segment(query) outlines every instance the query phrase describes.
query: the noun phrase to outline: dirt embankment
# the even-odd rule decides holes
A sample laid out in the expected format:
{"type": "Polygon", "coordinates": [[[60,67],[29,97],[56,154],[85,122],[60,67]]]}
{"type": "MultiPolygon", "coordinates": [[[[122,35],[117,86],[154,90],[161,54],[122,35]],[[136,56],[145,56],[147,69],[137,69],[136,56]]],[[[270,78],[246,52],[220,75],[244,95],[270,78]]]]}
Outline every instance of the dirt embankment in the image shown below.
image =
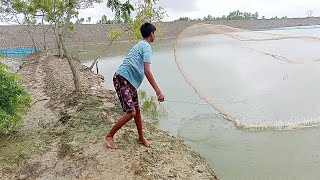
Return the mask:
{"type": "MultiPolygon", "coordinates": [[[[297,26],[315,25],[320,24],[320,17],[312,17],[310,18],[297,18],[275,19],[242,20],[226,20],[204,21],[187,21],[165,22],[158,24],[157,28],[160,32],[158,35],[159,38],[176,38],[185,28],[198,23],[204,23],[218,25],[224,25],[236,28],[247,29],[251,30],[256,29],[266,29],[286,27],[297,26]]],[[[0,26],[0,49],[20,48],[27,47],[33,47],[31,37],[35,38],[36,46],[40,48],[44,48],[44,33],[48,28],[48,26],[43,26],[39,25],[29,29],[25,26],[0,26]],[[31,34],[28,33],[30,30],[31,34]]],[[[126,24],[108,24],[104,25],[96,24],[82,24],[76,26],[73,32],[68,35],[66,41],[69,47],[73,46],[86,45],[107,44],[110,40],[108,36],[109,32],[115,29],[127,29],[126,24]]],[[[51,27],[46,34],[46,42],[47,48],[56,48],[55,37],[51,27]]],[[[124,41],[128,40],[129,37],[126,33],[119,40],[124,41]]]]}
{"type": "Polygon", "coordinates": [[[204,159],[194,152],[180,140],[175,138],[147,123],[144,126],[146,138],[152,142],[151,148],[145,148],[138,143],[136,130],[134,122],[130,122],[116,134],[117,150],[107,149],[102,140],[102,136],[108,131],[121,115],[120,107],[113,91],[106,90],[101,87],[102,77],[83,69],[80,62],[76,62],[83,92],[80,96],[72,94],[73,86],[71,73],[67,61],[50,55],[42,54],[41,56],[29,58],[22,66],[18,73],[24,78],[23,84],[33,97],[33,104],[31,109],[24,119],[24,126],[11,136],[0,138],[0,179],[133,179],[217,179],[213,172],[204,159]]]}

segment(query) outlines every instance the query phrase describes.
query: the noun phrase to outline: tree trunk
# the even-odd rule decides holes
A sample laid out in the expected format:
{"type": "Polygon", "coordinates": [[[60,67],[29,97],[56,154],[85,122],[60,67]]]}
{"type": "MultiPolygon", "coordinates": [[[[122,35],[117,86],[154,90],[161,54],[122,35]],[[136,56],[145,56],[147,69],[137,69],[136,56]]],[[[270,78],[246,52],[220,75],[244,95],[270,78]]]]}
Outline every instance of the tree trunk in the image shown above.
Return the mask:
{"type": "MultiPolygon", "coordinates": [[[[50,23],[50,26],[49,25],[48,29],[46,29],[43,36],[43,41],[44,39],[43,44],[43,48],[46,52],[47,49],[46,44],[46,32],[47,32],[51,25],[50,23]]],[[[44,27],[44,18],[45,16],[43,10],[42,12],[42,27],[44,27]]]]}
{"type": "MultiPolygon", "coordinates": [[[[91,71],[93,68],[95,64],[96,66],[96,64],[98,60],[99,57],[100,59],[100,57],[104,51],[105,51],[110,48],[110,47],[114,41],[116,39],[121,35],[119,35],[117,36],[112,37],[112,38],[109,43],[107,47],[102,50],[99,54],[94,60],[89,68],[91,71]]],[[[122,32],[122,33],[126,32],[130,30],[130,28],[127,29],[122,32]]],[[[101,27],[105,28],[102,26],[101,26],[101,27]]]]}
{"type": "Polygon", "coordinates": [[[96,66],[99,57],[103,54],[102,53],[108,49],[109,49],[109,48],[113,42],[115,38],[113,38],[109,43],[107,47],[102,50],[99,54],[94,60],[89,68],[91,71],[93,68],[95,64],[96,66]]]}
{"type": "Polygon", "coordinates": [[[48,29],[44,32],[43,38],[44,42],[43,43],[43,47],[45,51],[47,50],[46,41],[46,33],[48,29]]]}
{"type": "Polygon", "coordinates": [[[70,22],[70,21],[72,14],[73,5],[72,0],[69,0],[67,12],[67,17],[64,25],[61,34],[59,34],[59,40],[65,55],[67,59],[72,72],[75,89],[75,93],[80,93],[80,85],[78,76],[73,60],[69,54],[69,53],[65,45],[65,35],[67,34],[70,22]]]}
{"type": "Polygon", "coordinates": [[[31,39],[34,47],[33,46],[34,50],[34,53],[37,53],[37,49],[35,41],[33,35],[31,35],[31,39]]]}
{"type": "Polygon", "coordinates": [[[61,43],[59,36],[60,35],[59,30],[59,20],[56,20],[55,24],[54,33],[56,39],[57,47],[60,59],[61,58],[63,58],[63,51],[61,43]]]}
{"type": "Polygon", "coordinates": [[[46,37],[46,35],[49,29],[51,28],[52,24],[52,22],[48,27],[44,33],[43,40],[44,38],[44,50],[47,50],[46,37]]]}
{"type": "MultiPolygon", "coordinates": [[[[46,34],[51,27],[52,25],[52,23],[50,23],[50,24],[46,30],[45,31],[43,37],[44,42],[43,43],[43,47],[46,52],[47,48],[46,39],[46,34]]],[[[44,25],[44,18],[45,16],[43,11],[42,24],[43,27],[44,25]]]]}
{"type": "Polygon", "coordinates": [[[66,47],[64,43],[62,35],[60,35],[59,38],[60,38],[60,42],[62,46],[62,48],[64,51],[64,53],[67,59],[72,72],[73,78],[75,89],[75,93],[80,93],[80,85],[78,76],[77,71],[74,64],[72,57],[70,56],[66,47]]]}
{"type": "MultiPolygon", "coordinates": [[[[26,26],[25,31],[28,33],[33,45],[34,51],[34,53],[37,53],[37,49],[36,44],[34,38],[33,28],[34,30],[35,28],[36,27],[27,21],[28,20],[29,20],[28,16],[24,13],[23,12],[24,18],[24,19],[27,23],[28,22],[26,26]]],[[[22,24],[18,21],[18,22],[20,25],[22,24]]],[[[16,17],[18,20],[17,16],[16,17]]]]}
{"type": "Polygon", "coordinates": [[[36,44],[32,30],[32,28],[36,28],[31,26],[33,25],[27,25],[26,30],[28,33],[32,42],[33,47],[34,49],[34,53],[37,53],[37,49],[36,44]]]}
{"type": "Polygon", "coordinates": [[[99,74],[98,61],[96,63],[96,70],[97,74],[99,74]]]}
{"type": "MultiPolygon", "coordinates": [[[[60,19],[58,16],[57,19],[56,17],[54,21],[54,25],[53,29],[56,41],[57,48],[60,59],[61,58],[63,57],[63,52],[61,44],[59,39],[60,29],[59,30],[60,26],[60,19]]],[[[57,6],[56,2],[57,4],[56,0],[54,0],[53,4],[54,10],[55,13],[56,9],[56,4],[57,6]]]]}

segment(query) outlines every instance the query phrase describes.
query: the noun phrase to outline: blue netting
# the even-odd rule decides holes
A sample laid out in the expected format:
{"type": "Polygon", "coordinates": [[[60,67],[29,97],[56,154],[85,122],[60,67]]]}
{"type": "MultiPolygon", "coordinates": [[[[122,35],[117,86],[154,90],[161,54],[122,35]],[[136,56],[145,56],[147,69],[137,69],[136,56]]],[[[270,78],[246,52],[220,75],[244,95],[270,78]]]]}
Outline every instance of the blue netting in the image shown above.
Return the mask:
{"type": "MultiPolygon", "coordinates": [[[[0,54],[4,55],[8,57],[14,58],[16,57],[23,58],[28,56],[33,53],[34,53],[34,48],[17,48],[13,49],[0,49],[0,54]]],[[[40,48],[36,48],[38,49],[36,50],[40,52],[40,48]]]]}

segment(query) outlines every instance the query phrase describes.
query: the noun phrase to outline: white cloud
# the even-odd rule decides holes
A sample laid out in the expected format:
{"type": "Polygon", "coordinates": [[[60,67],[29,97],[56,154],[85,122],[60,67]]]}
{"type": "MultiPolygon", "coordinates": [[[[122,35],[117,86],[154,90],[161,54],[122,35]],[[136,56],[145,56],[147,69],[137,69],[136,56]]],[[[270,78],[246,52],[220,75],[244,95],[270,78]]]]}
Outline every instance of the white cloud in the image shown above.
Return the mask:
{"type": "Polygon", "coordinates": [[[197,10],[197,6],[196,5],[197,1],[193,0],[160,0],[157,4],[163,7],[168,10],[172,10],[176,12],[188,12],[192,11],[197,10]]]}
{"type": "Polygon", "coordinates": [[[197,5],[200,10],[196,13],[191,15],[203,17],[203,15],[210,14],[214,16],[220,16],[225,15],[232,11],[237,10],[249,12],[259,12],[260,17],[264,15],[267,17],[279,16],[279,17],[283,16],[294,17],[304,17],[306,16],[305,12],[310,9],[314,11],[314,16],[320,16],[320,11],[314,7],[320,7],[320,0],[280,0],[282,1],[276,0],[226,0],[222,1],[218,0],[197,0],[197,5]]]}
{"type": "Polygon", "coordinates": [[[106,2],[104,1],[103,3],[97,4],[95,3],[92,8],[83,9],[79,10],[79,18],[84,18],[85,20],[89,17],[91,17],[91,23],[95,23],[99,20],[100,20],[103,15],[105,15],[109,18],[107,19],[113,19],[114,15],[114,13],[106,6],[106,2]]]}
{"type": "MultiPolygon", "coordinates": [[[[179,17],[202,18],[209,14],[220,17],[227,14],[232,11],[237,10],[248,12],[258,12],[260,16],[265,16],[268,18],[276,16],[280,17],[284,16],[293,17],[306,17],[306,10],[313,10],[313,16],[320,16],[320,1],[318,0],[274,0],[207,0],[160,0],[158,4],[165,8],[169,17],[165,17],[164,21],[171,21],[179,18],[179,17]]],[[[104,13],[108,18],[113,18],[114,14],[106,6],[105,1],[103,4],[95,5],[95,7],[93,8],[82,10],[80,11],[79,18],[84,17],[85,19],[88,17],[92,17],[92,22],[95,22],[99,20],[104,13]]],[[[137,0],[132,0],[133,3],[137,2],[137,0]]]]}
{"type": "MultiPolygon", "coordinates": [[[[202,18],[207,15],[210,14],[214,16],[219,16],[226,15],[230,12],[236,10],[244,11],[249,12],[259,12],[260,17],[264,15],[268,18],[276,16],[280,17],[284,16],[293,17],[306,17],[306,10],[313,10],[313,16],[320,16],[320,0],[222,0],[161,0],[157,3],[161,6],[165,8],[169,17],[165,17],[164,21],[171,21],[179,18],[179,17],[202,18]]],[[[91,17],[91,23],[94,23],[101,19],[102,15],[106,15],[108,18],[113,19],[115,14],[106,6],[106,0],[104,2],[100,4],[94,4],[94,8],[83,9],[79,11],[79,18],[87,19],[87,17],[91,17]]],[[[131,0],[132,3],[135,3],[139,0],[131,0]]],[[[7,23],[0,22],[0,25],[7,23]]],[[[120,0],[123,2],[126,0],[120,0]]]]}

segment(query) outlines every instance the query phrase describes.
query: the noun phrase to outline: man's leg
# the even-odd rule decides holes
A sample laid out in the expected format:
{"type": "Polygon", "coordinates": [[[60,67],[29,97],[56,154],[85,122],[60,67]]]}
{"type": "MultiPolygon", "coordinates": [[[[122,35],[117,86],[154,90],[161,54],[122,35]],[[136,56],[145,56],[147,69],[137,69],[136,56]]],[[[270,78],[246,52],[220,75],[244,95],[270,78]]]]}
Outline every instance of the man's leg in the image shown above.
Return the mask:
{"type": "Polygon", "coordinates": [[[136,116],[136,114],[132,99],[133,99],[131,89],[130,83],[124,78],[118,74],[116,72],[113,78],[113,80],[114,86],[118,96],[124,112],[128,112],[123,117],[119,119],[119,120],[112,128],[108,134],[103,138],[105,142],[108,147],[113,149],[117,147],[113,139],[114,136],[117,131],[125,124],[130,120],[136,116]]]}
{"type": "Polygon", "coordinates": [[[139,143],[142,144],[147,147],[150,145],[148,141],[144,139],[143,132],[143,127],[142,122],[141,113],[139,108],[136,108],[136,116],[134,117],[135,121],[135,123],[137,127],[139,138],[139,143]]]}
{"type": "Polygon", "coordinates": [[[128,113],[119,120],[112,128],[108,134],[104,138],[104,140],[106,144],[109,148],[113,149],[117,148],[117,147],[113,139],[114,136],[117,131],[125,124],[134,117],[136,116],[136,112],[134,111],[130,113],[128,113]]]}

